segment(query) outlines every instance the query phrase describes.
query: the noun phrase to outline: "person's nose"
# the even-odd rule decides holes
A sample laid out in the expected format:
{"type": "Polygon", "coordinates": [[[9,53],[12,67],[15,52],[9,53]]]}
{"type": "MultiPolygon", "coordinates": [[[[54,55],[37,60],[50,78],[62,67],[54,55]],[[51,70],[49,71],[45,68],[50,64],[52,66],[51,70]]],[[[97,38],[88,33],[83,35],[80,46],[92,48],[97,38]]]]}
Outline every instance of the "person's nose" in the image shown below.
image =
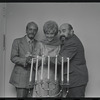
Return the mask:
{"type": "Polygon", "coordinates": [[[34,30],[33,30],[30,32],[34,33],[34,30]]]}
{"type": "Polygon", "coordinates": [[[60,36],[66,36],[66,34],[62,32],[61,32],[60,36]]]}
{"type": "Polygon", "coordinates": [[[37,34],[36,33],[34,30],[31,30],[32,35],[33,34],[37,34]]]}

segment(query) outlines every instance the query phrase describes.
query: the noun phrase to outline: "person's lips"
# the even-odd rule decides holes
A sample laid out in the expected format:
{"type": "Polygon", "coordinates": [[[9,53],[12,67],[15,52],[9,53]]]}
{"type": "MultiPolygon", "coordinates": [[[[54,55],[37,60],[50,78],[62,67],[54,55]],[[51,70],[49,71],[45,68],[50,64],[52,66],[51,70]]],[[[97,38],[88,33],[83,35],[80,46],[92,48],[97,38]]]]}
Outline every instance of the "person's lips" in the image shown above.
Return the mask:
{"type": "Polygon", "coordinates": [[[54,39],[52,38],[48,38],[47,37],[48,41],[52,41],[54,39]]]}
{"type": "Polygon", "coordinates": [[[61,35],[60,38],[61,41],[65,40],[66,36],[65,35],[61,35]]]}

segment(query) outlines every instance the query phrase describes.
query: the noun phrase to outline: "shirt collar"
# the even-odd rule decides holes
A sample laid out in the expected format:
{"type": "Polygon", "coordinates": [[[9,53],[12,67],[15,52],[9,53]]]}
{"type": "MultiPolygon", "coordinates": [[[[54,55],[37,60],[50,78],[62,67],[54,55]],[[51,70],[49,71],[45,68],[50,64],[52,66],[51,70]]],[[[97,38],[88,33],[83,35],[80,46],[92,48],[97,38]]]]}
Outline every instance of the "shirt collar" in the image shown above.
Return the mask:
{"type": "Polygon", "coordinates": [[[28,43],[34,42],[34,39],[30,40],[26,34],[26,39],[28,43]]]}

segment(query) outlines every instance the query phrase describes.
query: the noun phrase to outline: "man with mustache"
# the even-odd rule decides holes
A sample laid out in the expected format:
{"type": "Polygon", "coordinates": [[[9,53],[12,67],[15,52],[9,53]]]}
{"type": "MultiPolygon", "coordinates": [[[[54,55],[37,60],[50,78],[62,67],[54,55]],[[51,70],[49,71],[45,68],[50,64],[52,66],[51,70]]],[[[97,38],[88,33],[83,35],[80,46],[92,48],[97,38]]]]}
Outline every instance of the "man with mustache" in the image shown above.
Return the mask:
{"type": "MultiPolygon", "coordinates": [[[[39,49],[38,49],[39,47],[38,42],[35,38],[36,35],[38,31],[38,27],[36,23],[34,22],[29,22],[26,27],[26,35],[24,37],[18,38],[13,41],[11,53],[11,60],[15,65],[11,75],[10,82],[10,83],[16,87],[17,95],[17,97],[28,97],[29,91],[30,88],[30,96],[32,96],[34,79],[34,71],[35,71],[33,67],[33,70],[32,81],[33,82],[29,83],[30,72],[31,64],[32,57],[38,54],[39,53],[39,49]]],[[[35,60],[34,63],[35,65],[35,60]]]]}
{"type": "MultiPolygon", "coordinates": [[[[66,70],[67,67],[65,63],[66,63],[66,59],[68,56],[70,60],[69,67],[69,91],[67,95],[67,97],[84,97],[85,95],[85,90],[88,80],[88,72],[86,64],[85,56],[84,52],[84,48],[81,41],[80,40],[74,33],[73,27],[68,23],[65,23],[60,26],[60,31],[59,29],[60,33],[61,47],[61,48],[58,59],[59,59],[60,64],[61,62],[61,57],[64,57],[64,81],[66,84],[67,78],[67,70],[66,72],[67,68],[66,70]]],[[[66,95],[67,87],[63,89],[62,97],[66,97],[66,95]]]]}

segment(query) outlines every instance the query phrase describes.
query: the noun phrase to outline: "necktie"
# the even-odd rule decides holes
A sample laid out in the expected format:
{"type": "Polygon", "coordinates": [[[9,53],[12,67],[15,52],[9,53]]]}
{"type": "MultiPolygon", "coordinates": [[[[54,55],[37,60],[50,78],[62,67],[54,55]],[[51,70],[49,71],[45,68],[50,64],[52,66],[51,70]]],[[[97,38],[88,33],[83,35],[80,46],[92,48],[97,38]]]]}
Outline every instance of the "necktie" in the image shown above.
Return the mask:
{"type": "Polygon", "coordinates": [[[33,42],[31,41],[29,41],[29,46],[30,52],[32,55],[33,49],[33,42]]]}

